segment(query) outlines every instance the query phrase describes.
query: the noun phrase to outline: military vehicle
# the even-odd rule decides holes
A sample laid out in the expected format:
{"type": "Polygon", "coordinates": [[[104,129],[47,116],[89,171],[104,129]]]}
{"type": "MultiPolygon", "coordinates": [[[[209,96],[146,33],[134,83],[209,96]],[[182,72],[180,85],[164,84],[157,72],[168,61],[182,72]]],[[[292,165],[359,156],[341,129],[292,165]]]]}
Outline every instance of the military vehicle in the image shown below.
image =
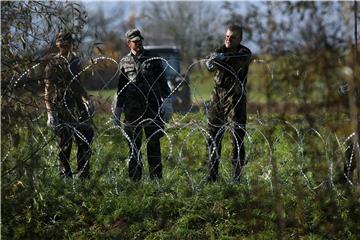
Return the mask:
{"type": "Polygon", "coordinates": [[[180,66],[181,60],[180,53],[180,49],[175,46],[165,46],[158,45],[154,46],[144,46],[145,49],[160,57],[166,59],[167,63],[163,61],[165,69],[166,79],[167,77],[168,84],[173,92],[174,99],[173,103],[174,111],[183,112],[187,112],[191,107],[191,96],[189,84],[189,78],[181,73],[180,66]]]}

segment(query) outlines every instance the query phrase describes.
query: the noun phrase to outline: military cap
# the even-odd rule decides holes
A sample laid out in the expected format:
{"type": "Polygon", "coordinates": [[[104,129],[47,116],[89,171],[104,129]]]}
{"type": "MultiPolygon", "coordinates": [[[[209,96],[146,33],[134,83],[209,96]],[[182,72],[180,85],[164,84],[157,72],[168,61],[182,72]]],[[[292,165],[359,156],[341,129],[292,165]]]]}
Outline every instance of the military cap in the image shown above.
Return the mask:
{"type": "Polygon", "coordinates": [[[136,29],[131,29],[127,31],[125,35],[126,35],[127,40],[132,41],[137,41],[142,40],[144,39],[142,35],[141,34],[140,30],[136,29]]]}
{"type": "Polygon", "coordinates": [[[59,32],[56,38],[56,42],[69,43],[73,43],[74,41],[73,36],[72,38],[72,33],[67,31],[62,31],[64,32],[59,32]]]}

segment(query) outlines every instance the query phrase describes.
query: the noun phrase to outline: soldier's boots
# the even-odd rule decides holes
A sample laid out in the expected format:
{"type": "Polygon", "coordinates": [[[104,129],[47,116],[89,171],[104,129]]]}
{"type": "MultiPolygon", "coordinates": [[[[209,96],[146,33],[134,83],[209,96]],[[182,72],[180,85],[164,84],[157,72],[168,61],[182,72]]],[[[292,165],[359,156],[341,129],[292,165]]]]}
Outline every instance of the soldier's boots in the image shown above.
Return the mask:
{"type": "Polygon", "coordinates": [[[209,174],[207,178],[207,182],[215,182],[217,180],[218,172],[219,160],[217,159],[213,160],[210,160],[209,163],[209,174]]]}
{"type": "MultiPolygon", "coordinates": [[[[209,174],[207,178],[207,182],[213,182],[217,181],[218,175],[219,160],[216,160],[211,163],[209,163],[209,174]]],[[[233,180],[236,184],[237,183],[239,182],[241,177],[242,169],[241,161],[238,160],[236,161],[233,160],[233,180]],[[237,163],[234,163],[235,162],[237,163]]]]}
{"type": "MultiPolygon", "coordinates": [[[[131,163],[129,163],[129,176],[132,181],[136,181],[135,182],[140,180],[142,176],[142,168],[143,168],[142,164],[137,162],[131,161],[131,163]]],[[[155,180],[162,179],[162,167],[161,163],[153,167],[149,166],[150,178],[151,180],[155,180]]]]}
{"type": "Polygon", "coordinates": [[[135,182],[140,180],[142,175],[142,168],[143,168],[141,160],[134,159],[130,159],[129,166],[129,178],[133,181],[135,182]]]}

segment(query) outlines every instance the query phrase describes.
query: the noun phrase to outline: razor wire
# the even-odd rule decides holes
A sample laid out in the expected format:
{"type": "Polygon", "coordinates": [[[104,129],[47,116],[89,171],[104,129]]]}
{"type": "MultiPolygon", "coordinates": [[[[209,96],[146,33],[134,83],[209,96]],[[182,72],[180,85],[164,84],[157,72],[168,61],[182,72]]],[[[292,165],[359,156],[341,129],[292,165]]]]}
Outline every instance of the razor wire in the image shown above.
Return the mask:
{"type": "MultiPolygon", "coordinates": [[[[329,130],[324,133],[316,129],[302,129],[290,120],[276,119],[269,120],[258,118],[254,121],[246,123],[246,129],[239,125],[235,127],[243,128],[245,135],[245,143],[235,142],[235,147],[239,154],[241,144],[245,144],[247,162],[240,177],[250,185],[253,177],[247,173],[248,169],[257,165],[262,169],[259,179],[269,183],[269,188],[273,189],[271,178],[272,173],[271,166],[274,155],[274,145],[279,144],[280,136],[270,143],[267,129],[279,126],[286,126],[291,128],[295,135],[285,131],[281,135],[294,144],[288,152],[295,156],[297,171],[298,176],[304,181],[304,185],[314,193],[319,188],[327,184],[336,189],[334,182],[335,176],[339,171],[336,167],[343,164],[349,173],[355,154],[354,148],[360,146],[351,146],[350,141],[355,133],[351,133],[345,139],[341,139],[329,130]],[[322,158],[318,164],[326,163],[327,173],[317,180],[315,169],[309,169],[309,165],[315,164],[310,162],[315,160],[308,158],[304,149],[309,145],[305,142],[313,138],[312,134],[320,141],[321,149],[319,154],[322,158]],[[343,157],[340,161],[334,162],[329,153],[331,148],[337,148],[343,157]],[[261,153],[265,153],[267,161],[255,161],[261,153]],[[351,153],[349,159],[345,158],[344,153],[350,149],[351,153]]],[[[97,172],[99,177],[110,174],[111,161],[118,161],[115,159],[109,160],[101,164],[103,156],[107,154],[104,146],[108,143],[97,141],[107,136],[119,135],[130,145],[130,155],[125,157],[125,164],[133,155],[137,158],[140,164],[148,165],[146,159],[140,156],[145,147],[154,135],[161,131],[165,137],[160,141],[167,142],[168,150],[162,152],[162,163],[165,167],[163,172],[166,178],[177,174],[178,171],[182,172],[189,182],[192,189],[196,190],[205,183],[208,169],[204,167],[201,180],[197,179],[193,176],[194,172],[191,165],[186,163],[185,159],[188,148],[195,150],[204,149],[202,159],[192,159],[193,162],[204,164],[206,160],[206,151],[210,151],[208,155],[218,154],[214,148],[206,150],[207,141],[211,138],[208,128],[208,107],[205,103],[206,99],[199,98],[205,113],[200,120],[192,119],[191,109],[196,107],[192,102],[188,112],[178,114],[165,124],[165,129],[159,129],[143,142],[140,149],[136,149],[135,145],[124,129],[126,122],[120,121],[120,126],[112,126],[112,117],[109,113],[107,119],[101,126],[95,126],[98,128],[92,143],[87,142],[85,137],[71,124],[64,124],[69,128],[92,149],[93,154],[90,163],[85,163],[92,165],[99,164],[100,168],[91,170],[97,172]],[[196,142],[196,146],[189,144],[191,137],[199,135],[202,142],[196,142]],[[186,133],[180,143],[175,139],[182,131],[186,133]],[[177,167],[170,169],[165,166],[172,160],[177,167]]],[[[155,57],[146,60],[143,64],[152,61],[161,61],[164,66],[163,71],[160,75],[165,73],[166,68],[170,68],[181,80],[171,91],[170,96],[175,94],[182,84],[187,85],[196,94],[198,90],[185,80],[190,74],[192,69],[204,63],[208,59],[201,59],[192,63],[187,69],[184,76],[175,70],[165,58],[155,57]]],[[[44,131],[43,115],[32,117],[32,124],[36,124],[38,132],[43,140],[33,137],[39,144],[39,148],[33,151],[49,151],[51,159],[55,155],[54,150],[55,138],[50,136],[48,131],[44,131]]],[[[77,74],[72,73],[68,63],[68,68],[73,77],[70,81],[75,81],[85,72],[90,70],[94,71],[97,64],[103,61],[107,61],[118,66],[116,72],[106,81],[102,90],[104,89],[121,74],[119,70],[119,63],[115,59],[105,56],[99,56],[89,61],[87,65],[77,74]]],[[[228,167],[230,160],[227,152],[226,152],[221,155],[219,174],[226,182],[230,181],[230,174],[232,166],[228,167]]],[[[11,82],[13,87],[17,87],[27,75],[41,64],[37,63],[11,82]]],[[[221,128],[221,132],[230,136],[235,136],[234,128],[235,122],[225,123],[221,128]]],[[[274,72],[269,63],[263,59],[253,60],[251,64],[263,64],[268,70],[271,79],[274,80],[274,72]]],[[[232,71],[226,64],[216,63],[221,67],[230,71],[241,85],[241,94],[246,94],[242,79],[238,79],[236,72],[232,71]]],[[[141,119],[144,114],[137,119],[137,127],[147,123],[158,124],[152,119],[141,119]]],[[[15,148],[11,146],[3,155],[2,162],[8,161],[15,148]]],[[[148,83],[151,90],[160,77],[159,75],[153,83],[148,83]]],[[[25,105],[12,93],[12,100],[25,105]]],[[[352,181],[344,173],[347,183],[353,185],[352,181]]],[[[123,163],[121,171],[126,172],[127,166],[123,163]]],[[[146,94],[142,93],[144,98],[147,99],[151,91],[146,94]]],[[[133,82],[129,80],[122,91],[133,82]]],[[[160,116],[161,103],[156,116],[160,116]]],[[[119,192],[118,186],[115,186],[114,192],[119,192]]],[[[49,168],[57,165],[47,163],[49,168]]],[[[65,107],[70,111],[64,98],[65,107]]],[[[106,176],[114,180],[116,176],[106,176]]],[[[23,157],[23,161],[27,161],[28,157],[23,157]]],[[[147,174],[143,174],[145,182],[147,174]]],[[[223,141],[222,145],[229,144],[223,141]]],[[[4,175],[12,173],[7,171],[4,175]]],[[[239,104],[240,98],[235,104],[239,104]]],[[[38,106],[38,109],[46,109],[38,106]]],[[[279,163],[278,159],[274,161],[279,163]]]]}

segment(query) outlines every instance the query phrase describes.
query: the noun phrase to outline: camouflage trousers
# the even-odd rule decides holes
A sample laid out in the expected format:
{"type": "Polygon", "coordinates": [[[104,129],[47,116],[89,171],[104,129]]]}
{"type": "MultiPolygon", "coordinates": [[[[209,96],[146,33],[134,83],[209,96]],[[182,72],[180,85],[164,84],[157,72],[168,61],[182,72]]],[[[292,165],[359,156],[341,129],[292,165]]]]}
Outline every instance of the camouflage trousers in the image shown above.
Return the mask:
{"type": "Polygon", "coordinates": [[[91,144],[94,134],[93,128],[90,124],[86,123],[81,123],[71,124],[64,122],[59,125],[55,130],[55,134],[57,135],[57,146],[58,158],[60,166],[60,175],[65,178],[71,178],[73,174],[72,169],[71,171],[70,157],[73,141],[75,140],[77,147],[77,173],[80,178],[90,178],[90,158],[92,153],[91,148],[91,144]]]}
{"type": "Polygon", "coordinates": [[[129,138],[128,141],[130,159],[129,162],[129,176],[133,181],[137,181],[141,179],[143,166],[142,159],[141,149],[142,143],[142,134],[144,129],[147,144],[146,148],[148,161],[150,178],[153,179],[161,179],[162,177],[161,149],[160,144],[160,139],[164,134],[163,130],[164,126],[158,117],[154,119],[142,117],[142,118],[131,121],[131,116],[125,116],[125,127],[124,129],[129,138]]]}
{"type": "Polygon", "coordinates": [[[227,129],[230,132],[232,140],[232,154],[233,176],[233,181],[239,181],[242,168],[246,164],[245,157],[245,150],[244,141],[247,111],[246,113],[246,96],[239,94],[228,94],[228,92],[222,89],[214,89],[212,101],[209,106],[208,115],[208,131],[210,135],[207,142],[207,161],[209,174],[208,177],[208,181],[216,181],[218,174],[219,163],[221,155],[221,145],[224,134],[227,129]]]}

